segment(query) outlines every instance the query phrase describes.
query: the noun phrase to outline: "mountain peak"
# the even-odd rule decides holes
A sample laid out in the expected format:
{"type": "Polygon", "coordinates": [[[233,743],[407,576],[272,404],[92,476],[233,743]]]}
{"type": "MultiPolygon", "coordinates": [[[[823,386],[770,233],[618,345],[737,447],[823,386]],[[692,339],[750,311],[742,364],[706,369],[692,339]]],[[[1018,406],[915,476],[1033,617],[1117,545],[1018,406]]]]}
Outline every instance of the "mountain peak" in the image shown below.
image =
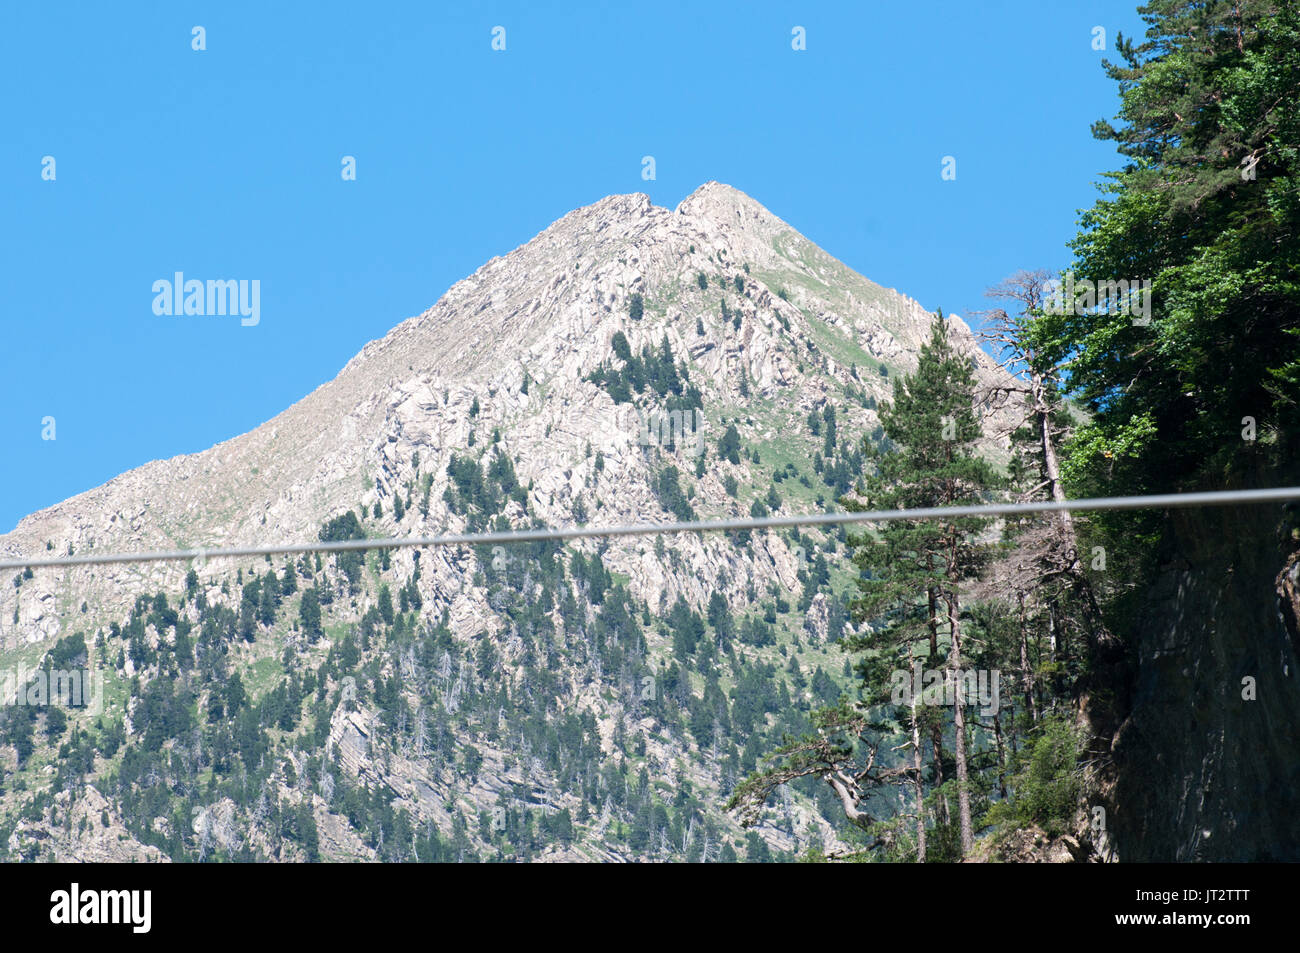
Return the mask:
{"type": "Polygon", "coordinates": [[[711,179],[700,186],[680,203],[675,210],[677,214],[709,219],[721,224],[735,224],[753,219],[777,220],[763,205],[735,187],[711,179]]]}
{"type": "MultiPolygon", "coordinates": [[[[517,248],[490,260],[446,292],[435,305],[364,347],[335,378],[257,429],[200,453],[144,466],[24,520],[0,540],[5,555],[257,544],[276,539],[311,539],[327,519],[360,503],[393,514],[393,499],[410,500],[417,480],[431,479],[424,511],[403,525],[383,524],[386,532],[443,532],[463,518],[441,504],[453,455],[477,454],[485,438],[510,450],[534,517],[554,526],[582,521],[592,505],[607,522],[633,521],[658,508],[631,401],[605,386],[618,361],[610,341],[620,332],[633,350],[670,344],[675,367],[687,368],[713,435],[743,407],[746,438],[758,444],[778,442],[827,401],[838,403],[845,432],[869,433],[875,428],[874,401],[888,398],[892,374],[909,371],[929,333],[931,316],[919,303],[876,285],[827,253],[741,190],[708,180],[671,211],[641,192],[610,195],[569,213],[517,248]],[[604,455],[605,471],[592,471],[589,448],[604,455]]],[[[47,639],[69,625],[106,624],[145,587],[179,579],[184,566],[73,571],[78,591],[93,598],[100,617],[68,616],[52,577],[0,591],[0,646],[47,639]]],[[[702,575],[686,581],[664,577],[634,588],[654,603],[683,593],[693,605],[708,597],[702,575]]],[[[711,516],[735,515],[720,470],[697,477],[695,504],[711,516]]],[[[962,323],[953,318],[958,345],[978,362],[985,383],[998,373],[962,323]]],[[[445,594],[461,592],[461,581],[450,562],[440,582],[445,594]]],[[[631,548],[608,557],[629,572],[640,556],[631,548]]],[[[471,603],[449,595],[460,613],[471,603]]],[[[650,396],[637,408],[654,410],[650,396]]]]}
{"type": "Polygon", "coordinates": [[[654,207],[649,195],[642,192],[618,193],[609,195],[585,208],[598,214],[608,212],[644,214],[654,207]]]}

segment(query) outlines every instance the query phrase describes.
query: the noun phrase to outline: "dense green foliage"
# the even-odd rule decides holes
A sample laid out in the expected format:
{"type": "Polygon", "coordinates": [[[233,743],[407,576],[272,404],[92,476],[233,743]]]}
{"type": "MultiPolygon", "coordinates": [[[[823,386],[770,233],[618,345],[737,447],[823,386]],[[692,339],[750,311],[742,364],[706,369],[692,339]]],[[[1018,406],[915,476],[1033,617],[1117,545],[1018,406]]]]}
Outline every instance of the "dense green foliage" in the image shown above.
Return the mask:
{"type": "MultiPolygon", "coordinates": [[[[1130,163],[1109,175],[1104,197],[1085,214],[1073,244],[1077,280],[1151,279],[1151,323],[1143,326],[1124,313],[1092,310],[1041,315],[1034,332],[1043,349],[1068,366],[1067,385],[1093,415],[1069,447],[1065,476],[1079,496],[1175,491],[1241,482],[1258,467],[1285,458],[1300,424],[1300,15],[1294,2],[1161,0],[1140,8],[1149,27],[1143,43],[1121,42],[1121,62],[1106,67],[1121,89],[1120,123],[1097,122],[1095,135],[1114,142],[1130,163]],[[1259,440],[1242,440],[1244,417],[1257,422],[1259,440]]],[[[1122,514],[1101,519],[1117,547],[1127,541],[1148,552],[1158,528],[1158,514],[1122,514]]]]}

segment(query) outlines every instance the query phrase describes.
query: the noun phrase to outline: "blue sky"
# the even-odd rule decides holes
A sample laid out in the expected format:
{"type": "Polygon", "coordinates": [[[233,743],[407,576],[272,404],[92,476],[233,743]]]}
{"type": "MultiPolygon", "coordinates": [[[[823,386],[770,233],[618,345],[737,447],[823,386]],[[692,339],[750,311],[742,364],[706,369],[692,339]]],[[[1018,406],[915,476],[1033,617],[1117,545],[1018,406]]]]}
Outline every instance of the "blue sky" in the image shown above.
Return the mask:
{"type": "Polygon", "coordinates": [[[670,208],[706,180],[718,179],[745,191],[851,267],[932,307],[964,314],[987,305],[982,290],[1021,267],[1061,267],[1079,210],[1094,202],[1099,174],[1120,164],[1111,147],[1090,138],[1090,122],[1114,115],[1117,97],[1092,46],[1093,27],[1140,36],[1134,2],[840,3],[534,3],[286,4],[245,3],[5,4],[0,10],[0,288],[4,295],[0,375],[0,532],[24,516],[153,459],[197,451],[255,427],[330,378],[367,342],[431,305],[454,282],[527,240],[564,213],[612,193],[643,192],[670,208]],[[180,318],[154,315],[152,284],[180,270],[189,277],[259,279],[260,322],[245,328],[237,317],[180,318]],[[356,181],[340,177],[344,155],[356,157],[356,181]],[[807,50],[790,49],[794,26],[805,27],[807,50]],[[656,157],[656,180],[641,179],[644,155],[656,157]],[[941,161],[956,157],[956,180],[941,179],[941,161]],[[490,48],[497,25],[505,26],[505,52],[490,48]],[[204,27],[206,50],[192,50],[195,25],[204,27]],[[54,157],[55,180],[42,179],[43,157],[54,157]],[[55,418],[55,440],[42,439],[45,417],[55,418]]]}

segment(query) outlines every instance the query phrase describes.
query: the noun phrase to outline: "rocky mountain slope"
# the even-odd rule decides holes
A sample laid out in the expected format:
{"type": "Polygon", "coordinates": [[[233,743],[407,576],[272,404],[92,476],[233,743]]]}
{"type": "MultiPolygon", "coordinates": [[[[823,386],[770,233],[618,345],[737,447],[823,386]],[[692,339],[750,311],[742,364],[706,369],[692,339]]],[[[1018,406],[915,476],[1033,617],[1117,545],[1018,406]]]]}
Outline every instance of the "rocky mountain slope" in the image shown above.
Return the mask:
{"type": "MultiPolygon", "coordinates": [[[[126,798],[129,836],[167,851],[220,848],[212,823],[230,801],[226,851],[260,857],[383,857],[397,815],[416,856],[443,835],[459,855],[490,856],[518,803],[546,818],[563,812],[578,828],[514,855],[534,858],[723,855],[743,841],[717,808],[762,733],[779,729],[775,703],[741,733],[733,716],[753,672],[801,708],[850,681],[831,639],[845,626],[843,533],[635,538],[520,551],[402,550],[349,567],[341,560],[233,560],[34,571],[0,588],[0,661],[30,660],[84,632],[86,663],[106,672],[108,707],[97,719],[74,720],[67,745],[115,738],[72,775],[54,750],[4,754],[4,814],[27,813],[21,829],[60,824],[58,804],[33,803],[70,789],[126,798]],[[231,759],[209,735],[223,711],[266,711],[273,695],[280,715],[231,759]],[[143,809],[134,802],[133,743],[155,777],[173,780],[173,800],[143,809]],[[172,676],[194,717],[163,718],[159,736],[151,692],[172,676]],[[313,818],[313,848],[263,830],[284,804],[300,830],[313,818]],[[647,775],[635,797],[610,797],[609,768],[647,775]],[[339,806],[346,790],[389,793],[388,808],[339,806]],[[220,787],[241,771],[259,786],[248,798],[220,787]],[[713,727],[683,723],[691,708],[713,706],[713,727]],[[528,749],[570,721],[574,740],[528,749]],[[683,783],[700,798],[666,807],[683,783]],[[200,820],[186,833],[177,798],[200,820]],[[542,722],[512,724],[510,705],[542,722]],[[584,750],[577,768],[555,754],[584,750]],[[308,591],[323,613],[317,637],[308,591]],[[445,741],[430,741],[435,712],[445,741]],[[247,699],[229,687],[238,673],[247,699]],[[619,655],[602,635],[611,625],[619,655]],[[681,711],[664,710],[673,690],[681,711]]],[[[368,345],[330,382],[257,429],[197,454],[150,463],[24,520],[0,541],[4,557],[308,541],[333,532],[420,536],[497,526],[628,522],[836,508],[863,436],[879,436],[874,406],[889,393],[890,376],[911,371],[933,317],[914,301],[857,275],[737,189],[711,181],[669,211],[642,194],[612,196],[568,214],[527,243],[456,284],[429,310],[368,345]],[[672,410],[697,411],[705,452],[646,438],[645,418],[672,410]]],[[[814,794],[796,790],[750,852],[838,844],[833,809],[820,810],[814,794]]],[[[949,332],[985,384],[1001,375],[958,318],[949,332]]],[[[10,849],[26,857],[39,841],[11,824],[10,849]]],[[[1001,460],[1006,446],[990,439],[987,454],[1001,460]]]]}
{"type": "MultiPolygon", "coordinates": [[[[259,428],[200,453],[151,463],[25,519],[0,541],[6,559],[45,553],[230,546],[309,539],[324,518],[358,503],[388,502],[411,473],[416,451],[438,470],[470,437],[498,430],[516,457],[538,516],[552,525],[572,522],[572,505],[592,471],[586,447],[603,452],[606,465],[597,485],[602,518],[614,523],[659,516],[644,485],[635,411],[606,398],[584,377],[609,356],[613,333],[624,331],[634,351],[667,335],[675,355],[688,361],[704,395],[703,428],[715,439],[723,419],[753,418],[751,442],[776,441],[782,424],[854,389],[879,399],[889,396],[881,368],[910,371],[932,316],[913,300],[875,285],[848,269],[738,190],[711,181],[670,211],[653,205],[645,194],[612,196],[562,218],[529,242],[453,286],[435,306],[364,347],[336,378],[259,428]],[[633,292],[645,296],[645,315],[631,321],[626,303],[633,292]],[[740,317],[739,329],[720,318],[720,298],[740,317]],[[727,284],[698,289],[698,274],[727,284]],[[744,277],[744,293],[734,291],[732,276],[744,277]],[[524,394],[525,378],[538,385],[524,394]]],[[[158,565],[42,573],[30,585],[0,593],[0,639],[5,647],[50,638],[76,618],[71,592],[90,602],[93,613],[121,611],[141,592],[179,584],[185,567],[158,565]]],[[[960,320],[953,318],[953,337],[976,361],[982,383],[999,374],[960,320]]],[[[716,467],[700,486],[704,513],[727,508],[716,467]]],[[[403,531],[454,530],[458,521],[436,509],[403,531]]],[[[676,585],[647,566],[643,596],[676,595],[676,585]]],[[[872,413],[850,406],[852,434],[875,426],[872,413]]],[[[628,569],[636,565],[635,546],[621,553],[628,569]]],[[[437,474],[433,496],[445,489],[446,474],[437,474]]],[[[451,586],[453,571],[438,580],[451,586]]]]}

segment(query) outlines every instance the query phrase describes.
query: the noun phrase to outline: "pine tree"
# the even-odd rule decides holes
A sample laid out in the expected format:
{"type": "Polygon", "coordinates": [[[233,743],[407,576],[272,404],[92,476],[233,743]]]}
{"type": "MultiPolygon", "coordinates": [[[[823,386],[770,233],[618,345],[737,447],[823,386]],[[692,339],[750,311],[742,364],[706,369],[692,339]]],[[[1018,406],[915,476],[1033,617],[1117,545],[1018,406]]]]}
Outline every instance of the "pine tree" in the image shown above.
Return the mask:
{"type": "MultiPolygon", "coordinates": [[[[848,641],[848,648],[863,655],[859,667],[868,703],[883,703],[900,676],[911,686],[918,645],[926,649],[927,668],[940,668],[939,633],[946,625],[948,685],[960,678],[963,656],[960,584],[978,573],[988,558],[988,546],[978,539],[988,520],[962,518],[924,521],[902,520],[886,523],[876,534],[850,535],[861,593],[850,605],[855,622],[875,621],[878,626],[848,641]]],[[[941,311],[934,321],[930,340],[922,346],[916,373],[894,381],[892,401],[880,405],[880,421],[895,449],[882,453],[864,440],[864,450],[876,471],[862,482],[862,496],[843,501],[851,510],[971,505],[980,502],[997,482],[991,467],[975,453],[983,431],[974,410],[975,383],[969,359],[953,350],[941,311]]],[[[973,847],[965,708],[959,697],[953,706],[955,763],[960,841],[963,854],[973,847]]],[[[914,692],[909,692],[908,714],[913,760],[913,790],[919,802],[921,794],[921,732],[923,719],[914,692]]],[[[942,757],[937,723],[932,725],[931,745],[937,775],[941,777],[942,757]]],[[[924,814],[918,802],[918,850],[924,850],[924,814]]]]}
{"type": "MultiPolygon", "coordinates": [[[[855,621],[872,623],[866,632],[845,645],[858,656],[864,691],[855,707],[846,700],[811,713],[812,734],[788,741],[768,759],[770,764],[738,785],[728,805],[748,825],[781,786],[802,777],[818,777],[829,785],[849,822],[873,836],[868,849],[893,848],[899,825],[879,822],[865,808],[874,788],[906,783],[916,799],[916,858],[930,860],[923,793],[922,730],[930,728],[936,782],[943,760],[938,719],[927,720],[915,692],[899,706],[891,689],[900,674],[910,680],[912,665],[923,657],[945,670],[948,694],[963,660],[963,622],[958,586],[981,570],[988,550],[979,537],[987,521],[967,518],[940,521],[891,521],[878,533],[850,537],[863,591],[850,605],[855,621]],[[897,747],[899,707],[905,707],[912,751],[911,765],[881,764],[877,752],[897,747]],[[946,660],[939,654],[940,627],[947,636],[946,660]],[[895,719],[881,721],[892,709],[895,719]]],[[[940,314],[913,376],[895,381],[893,402],[881,406],[880,417],[893,449],[880,452],[864,441],[864,452],[874,467],[844,504],[849,509],[950,506],[973,503],[992,490],[997,481],[990,466],[974,454],[982,432],[974,411],[974,380],[969,359],[953,350],[940,314]]],[[[960,852],[967,853],[974,844],[964,704],[955,704],[953,712],[960,852]]]]}

